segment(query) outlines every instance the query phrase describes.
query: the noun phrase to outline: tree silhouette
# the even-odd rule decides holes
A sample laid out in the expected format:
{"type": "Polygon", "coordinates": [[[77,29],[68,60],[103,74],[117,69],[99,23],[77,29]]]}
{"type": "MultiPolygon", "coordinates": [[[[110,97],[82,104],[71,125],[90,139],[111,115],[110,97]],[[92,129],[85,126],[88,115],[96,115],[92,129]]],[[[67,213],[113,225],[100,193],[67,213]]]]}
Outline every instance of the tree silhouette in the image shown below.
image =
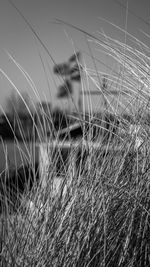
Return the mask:
{"type": "Polygon", "coordinates": [[[59,85],[58,91],[59,89],[57,96],[59,98],[69,97],[71,93],[72,95],[73,91],[73,88],[71,83],[69,79],[68,81],[67,78],[64,82],[64,85],[63,83],[60,87],[59,85]]]}
{"type": "Polygon", "coordinates": [[[26,138],[27,139],[31,137],[32,133],[31,128],[32,130],[33,125],[33,121],[32,116],[33,113],[32,106],[30,99],[27,93],[25,92],[24,92],[21,94],[20,95],[14,92],[12,92],[10,96],[7,98],[6,103],[6,112],[12,126],[18,139],[26,138]]]}
{"type": "Polygon", "coordinates": [[[69,65],[67,63],[63,63],[61,64],[55,65],[53,69],[54,73],[55,74],[63,76],[69,75],[69,65]]]}
{"type": "MultiPolygon", "coordinates": [[[[73,87],[72,82],[77,81],[75,82],[80,82],[81,80],[80,68],[79,64],[81,55],[80,52],[77,52],[69,58],[68,62],[65,62],[61,64],[56,64],[53,69],[54,73],[55,74],[60,76],[63,77],[64,81],[64,83],[58,87],[58,91],[57,96],[59,98],[69,98],[73,93],[73,87]]],[[[79,94],[80,96],[80,93],[79,94]]]]}
{"type": "Polygon", "coordinates": [[[17,93],[13,91],[12,92],[8,98],[7,97],[6,104],[6,109],[7,115],[8,113],[10,117],[14,117],[24,115],[29,115],[30,111],[32,112],[32,105],[29,96],[26,92],[21,93],[20,95],[17,93]]]}

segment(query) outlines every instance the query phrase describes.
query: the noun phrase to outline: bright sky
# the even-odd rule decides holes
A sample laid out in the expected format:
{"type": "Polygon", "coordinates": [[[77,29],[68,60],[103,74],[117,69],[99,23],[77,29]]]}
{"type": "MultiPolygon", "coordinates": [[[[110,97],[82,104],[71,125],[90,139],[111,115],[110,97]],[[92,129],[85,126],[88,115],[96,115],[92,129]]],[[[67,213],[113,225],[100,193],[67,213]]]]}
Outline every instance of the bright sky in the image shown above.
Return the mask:
{"type": "MultiPolygon", "coordinates": [[[[55,18],[60,19],[81,28],[90,33],[103,30],[108,35],[120,40],[124,40],[124,36],[117,29],[100,19],[100,16],[124,29],[127,15],[127,26],[128,31],[149,45],[149,39],[140,31],[142,30],[149,34],[150,30],[150,12],[150,0],[128,0],[128,6],[129,10],[127,14],[125,6],[127,6],[127,0],[66,0],[13,0],[13,2],[31,24],[42,40],[57,63],[61,63],[69,58],[72,54],[75,48],[83,51],[85,63],[88,65],[90,61],[84,52],[88,52],[88,47],[86,41],[85,36],[77,31],[65,26],[58,25],[54,23],[55,18]]],[[[22,92],[27,91],[35,101],[35,95],[21,72],[6,53],[9,52],[14,58],[28,73],[34,82],[39,93],[41,99],[49,101],[54,105],[62,105],[56,98],[58,78],[53,73],[53,63],[39,43],[34,37],[32,32],[8,0],[0,0],[0,69],[10,78],[11,84],[2,74],[0,81],[0,103],[4,108],[7,98],[13,90],[13,84],[22,92]],[[47,77],[43,69],[43,62],[45,66],[47,77]],[[48,86],[47,78],[50,85],[50,89],[48,86]],[[42,63],[40,58],[42,58],[42,63]]],[[[99,55],[101,60],[108,64],[107,58],[99,55]]]]}

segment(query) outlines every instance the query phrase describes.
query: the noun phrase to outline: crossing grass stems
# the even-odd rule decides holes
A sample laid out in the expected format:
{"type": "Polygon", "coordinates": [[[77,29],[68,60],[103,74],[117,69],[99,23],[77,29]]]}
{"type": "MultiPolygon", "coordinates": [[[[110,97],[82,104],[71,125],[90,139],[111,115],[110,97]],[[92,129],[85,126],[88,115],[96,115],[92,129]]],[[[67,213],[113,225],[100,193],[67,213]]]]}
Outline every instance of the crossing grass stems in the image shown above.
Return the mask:
{"type": "MultiPolygon", "coordinates": [[[[150,49],[132,36],[133,40],[137,43],[142,50],[127,45],[124,51],[124,45],[125,44],[99,33],[99,37],[83,32],[95,44],[103,47],[124,69],[123,73],[113,75],[109,78],[117,88],[120,83],[122,87],[127,88],[133,93],[133,100],[137,98],[144,103],[142,112],[133,111],[132,119],[141,126],[143,144],[139,148],[135,147],[137,133],[129,134],[126,128],[130,128],[131,122],[124,119],[122,115],[119,116],[120,123],[118,127],[124,127],[124,134],[121,138],[117,133],[112,142],[108,137],[106,152],[101,152],[102,144],[99,142],[99,148],[95,151],[90,145],[88,157],[83,165],[82,161],[84,153],[83,150],[77,168],[73,170],[71,164],[75,163],[71,160],[68,168],[64,167],[64,177],[55,195],[53,193],[53,183],[56,176],[56,168],[58,156],[51,158],[49,153],[50,160],[43,177],[41,177],[38,184],[33,182],[32,188],[27,188],[23,193],[19,199],[19,205],[16,210],[10,213],[8,201],[5,207],[5,212],[1,214],[0,225],[0,237],[1,251],[0,258],[1,262],[7,266],[103,266],[150,266],[150,260],[149,254],[150,248],[150,240],[149,236],[150,228],[149,160],[150,156],[149,136],[146,123],[143,123],[149,111],[148,103],[146,101],[147,95],[144,95],[142,91],[135,90],[137,83],[148,88],[149,80],[149,58],[147,55],[150,49]],[[118,153],[114,149],[118,143],[122,147],[118,153]],[[42,178],[46,180],[46,186],[42,187],[42,178]],[[113,147],[109,150],[110,145],[113,147]]],[[[39,132],[39,140],[44,140],[47,145],[49,141],[46,136],[46,130],[43,123],[39,132]]],[[[29,178],[29,170],[22,168],[21,177],[29,178]]],[[[77,148],[71,148],[69,158],[74,158],[77,153],[77,148]]],[[[28,80],[30,85],[34,88],[33,84],[25,72],[18,66],[21,72],[28,80]]],[[[31,176],[36,182],[36,175],[33,167],[31,176]]],[[[94,79],[90,72],[85,74],[94,79]]],[[[95,69],[95,77],[100,74],[95,69]]],[[[89,124],[92,133],[93,123],[89,124]]],[[[32,155],[30,155],[30,162],[32,162],[32,155]]],[[[82,33],[82,29],[77,29],[82,33]]],[[[85,137],[86,132],[82,133],[85,137]]],[[[81,114],[77,117],[81,118],[81,114]]]]}

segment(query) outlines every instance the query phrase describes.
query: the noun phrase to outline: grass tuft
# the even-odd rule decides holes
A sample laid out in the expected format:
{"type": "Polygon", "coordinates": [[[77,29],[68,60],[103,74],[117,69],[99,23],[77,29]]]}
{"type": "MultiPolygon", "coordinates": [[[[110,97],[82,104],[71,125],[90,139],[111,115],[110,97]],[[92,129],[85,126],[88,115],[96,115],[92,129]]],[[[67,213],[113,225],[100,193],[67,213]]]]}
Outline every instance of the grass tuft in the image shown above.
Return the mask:
{"type": "MultiPolygon", "coordinates": [[[[113,58],[120,66],[120,73],[112,72],[108,80],[113,89],[124,91],[130,97],[124,105],[118,97],[115,107],[109,98],[107,92],[103,93],[107,106],[102,115],[97,118],[93,113],[87,120],[84,112],[80,114],[70,114],[71,120],[76,116],[82,127],[83,135],[78,143],[74,141],[67,152],[63,153],[61,147],[56,148],[49,145],[53,138],[58,143],[58,135],[61,130],[60,125],[56,130],[50,109],[46,114],[41,102],[39,106],[43,112],[41,117],[38,108],[33,114],[25,102],[36,131],[36,137],[29,141],[25,137],[24,129],[17,116],[17,121],[23,147],[14,132],[14,147],[20,148],[18,153],[21,159],[20,168],[14,163],[14,169],[10,169],[9,161],[6,159],[6,167],[1,175],[1,195],[2,199],[1,203],[0,232],[0,243],[1,249],[0,260],[3,266],[84,266],[88,267],[99,266],[150,266],[150,260],[149,254],[150,248],[150,215],[149,160],[150,156],[149,141],[149,101],[147,101],[149,94],[149,58],[147,54],[148,49],[139,41],[136,47],[127,45],[111,38],[102,32],[96,37],[76,27],[72,26],[88,37],[93,44],[113,58]],[[36,151],[38,147],[38,154],[44,147],[43,142],[48,149],[47,158],[39,159],[39,165],[36,169],[36,151]],[[112,121],[110,129],[106,129],[106,116],[113,111],[119,123],[112,121]],[[19,184],[13,184],[24,181],[26,187],[21,194],[17,191],[19,184]],[[91,142],[95,128],[98,142],[97,146],[91,142]],[[20,202],[16,209],[14,198],[14,194],[20,202]],[[35,115],[39,126],[34,122],[35,115]],[[30,188],[31,177],[33,186],[30,188]],[[50,137],[46,136],[48,130],[50,137]],[[38,140],[35,146],[34,140],[38,140]],[[135,130],[133,123],[137,126],[135,130]],[[63,161],[67,159],[68,164],[63,161]],[[39,178],[37,182],[37,171],[39,178]],[[131,116],[127,115],[128,110],[131,116]],[[139,105],[134,105],[135,101],[139,105]]],[[[82,71],[86,73],[86,78],[91,80],[96,86],[98,91],[101,91],[101,73],[96,69],[86,69],[82,65],[82,71]]],[[[27,79],[31,87],[36,91],[31,79],[24,69],[19,65],[13,57],[9,56],[27,79]]],[[[3,71],[4,76],[9,80],[17,92],[20,91],[3,71]]],[[[8,160],[7,146],[3,141],[4,154],[8,160]]],[[[91,57],[95,66],[97,62],[92,53],[91,57]]],[[[31,26],[30,27],[34,35],[40,39],[31,26]]],[[[5,112],[5,117],[9,120],[5,112]]]]}

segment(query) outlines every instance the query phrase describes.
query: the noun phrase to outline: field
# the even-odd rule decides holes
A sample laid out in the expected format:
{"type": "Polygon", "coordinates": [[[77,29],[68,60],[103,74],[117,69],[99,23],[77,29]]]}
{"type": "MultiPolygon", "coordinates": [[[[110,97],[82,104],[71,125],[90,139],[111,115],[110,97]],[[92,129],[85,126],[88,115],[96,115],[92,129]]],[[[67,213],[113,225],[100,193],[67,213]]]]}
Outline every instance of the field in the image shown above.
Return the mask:
{"type": "MultiPolygon", "coordinates": [[[[11,212],[7,204],[5,212],[1,214],[0,225],[0,248],[1,252],[0,259],[2,266],[57,266],[66,267],[73,266],[92,267],[96,266],[115,267],[139,267],[150,266],[150,155],[149,122],[149,58],[148,53],[150,49],[139,41],[139,49],[133,46],[127,46],[102,34],[98,38],[79,29],[78,30],[104,49],[116,59],[123,69],[123,73],[113,74],[109,78],[115,88],[128,89],[132,94],[133,102],[127,103],[125,107],[117,100],[122,109],[122,113],[118,116],[120,124],[113,140],[108,139],[103,152],[103,145],[100,141],[98,149],[93,149],[89,134],[88,138],[89,143],[88,156],[84,157],[84,149],[82,145],[81,156],[76,168],[73,167],[78,148],[72,146],[67,157],[69,164],[65,167],[58,156],[60,150],[51,157],[51,151],[47,154],[47,158],[39,158],[41,175],[39,184],[35,183],[31,190],[26,191],[21,197],[21,203],[17,211],[11,212]],[[130,115],[135,126],[138,126],[138,131],[128,131],[132,123],[123,116],[130,105],[130,115]],[[63,165],[63,178],[56,178],[57,174],[56,170],[57,165],[63,165]],[[117,145],[120,145],[120,150],[116,151],[117,145]],[[54,193],[54,182],[57,188],[54,193]],[[138,141],[142,140],[139,146],[138,141]]],[[[18,145],[17,151],[14,155],[14,144],[9,144],[7,149],[3,150],[4,144],[1,144],[0,151],[5,151],[13,162],[7,161],[6,170],[10,167],[18,169],[18,164],[24,164],[24,153],[22,152],[23,158],[19,155],[22,150],[29,156],[25,160],[29,163],[36,160],[39,154],[29,143],[24,142],[18,145]]],[[[84,110],[82,114],[78,114],[79,121],[84,124],[84,110]]],[[[89,122],[89,133],[93,130],[94,125],[89,122]]],[[[1,161],[1,171],[5,169],[5,161],[1,161]]],[[[100,77],[96,68],[94,76],[100,77]]],[[[82,139],[88,133],[84,129],[82,139]]],[[[92,120],[93,116],[89,106],[89,113],[92,120]]],[[[45,144],[48,145],[49,140],[45,138],[45,144]]],[[[95,78],[100,91],[101,86],[95,78]]],[[[138,42],[133,36],[133,43],[138,42]]],[[[1,158],[6,159],[5,152],[1,158]]],[[[85,71],[87,77],[91,75],[85,71]]],[[[43,44],[38,36],[38,41],[43,44]]],[[[44,134],[42,132],[41,141],[44,134]]]]}

